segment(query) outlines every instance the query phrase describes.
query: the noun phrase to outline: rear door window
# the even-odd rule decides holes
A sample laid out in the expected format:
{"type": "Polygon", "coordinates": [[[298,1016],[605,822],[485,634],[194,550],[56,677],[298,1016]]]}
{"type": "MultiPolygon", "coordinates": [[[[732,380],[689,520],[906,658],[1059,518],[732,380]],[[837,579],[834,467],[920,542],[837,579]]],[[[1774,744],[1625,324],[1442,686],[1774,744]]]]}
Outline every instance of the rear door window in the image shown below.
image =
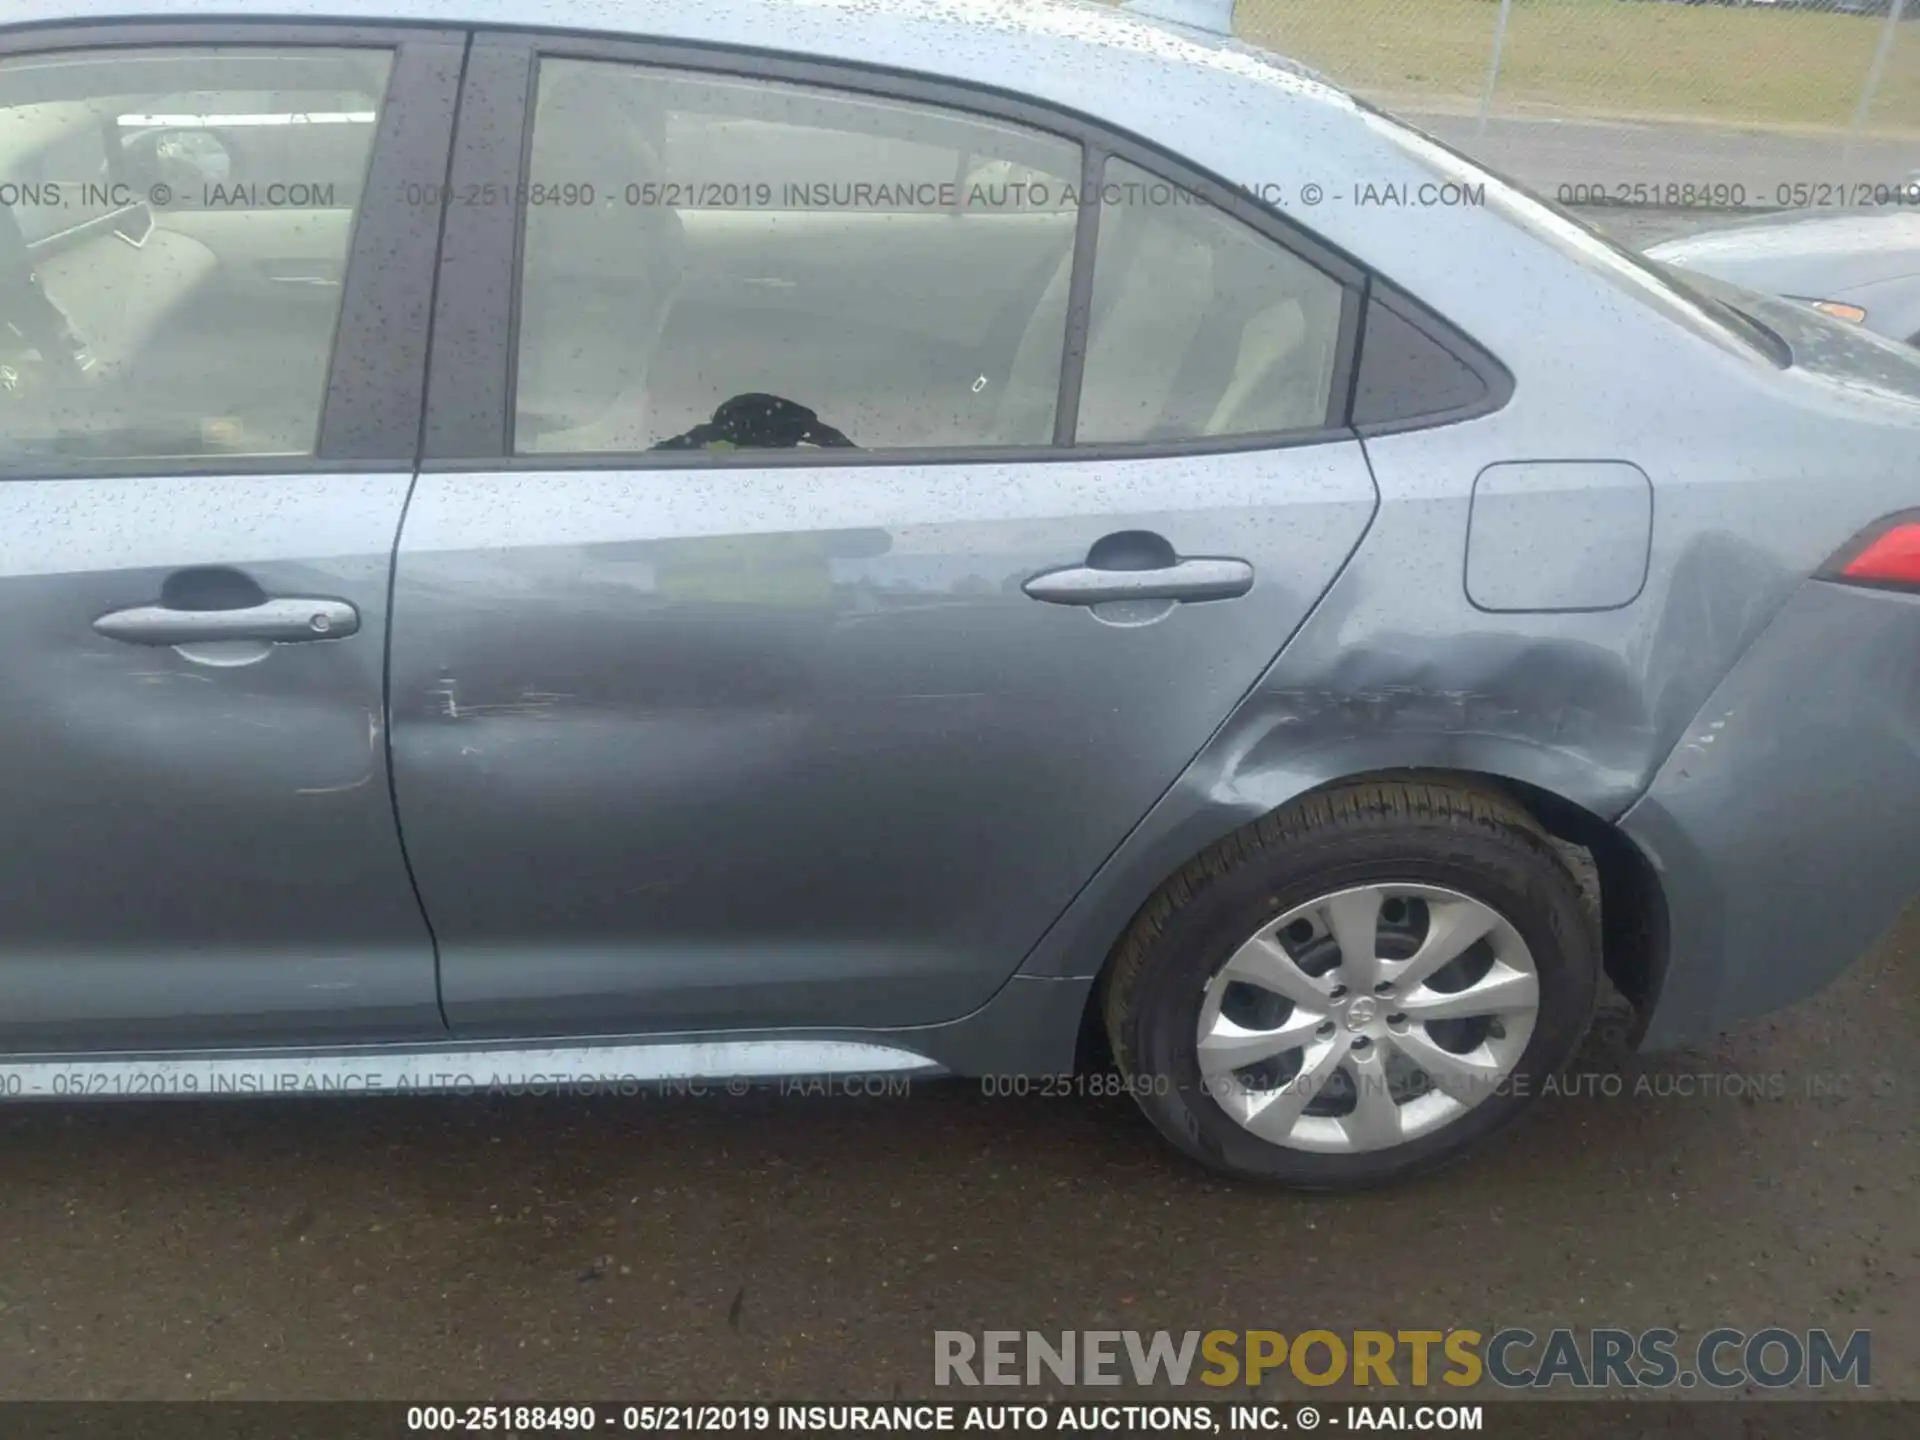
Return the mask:
{"type": "Polygon", "coordinates": [[[701,75],[622,63],[552,58],[540,62],[524,217],[513,438],[517,454],[816,448],[913,449],[1047,445],[1053,440],[1077,212],[1067,191],[1079,182],[1081,151],[1073,142],[993,118],[912,102],[759,79],[701,75]]]}

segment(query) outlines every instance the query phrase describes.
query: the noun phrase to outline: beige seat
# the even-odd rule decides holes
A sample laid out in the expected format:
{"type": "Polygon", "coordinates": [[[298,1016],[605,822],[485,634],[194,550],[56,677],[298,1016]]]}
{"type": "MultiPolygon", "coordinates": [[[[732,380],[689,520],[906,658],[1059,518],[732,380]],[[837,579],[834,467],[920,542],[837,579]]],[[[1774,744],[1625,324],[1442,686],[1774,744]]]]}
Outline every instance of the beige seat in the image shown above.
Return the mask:
{"type": "MultiPolygon", "coordinates": [[[[1272,243],[1214,212],[1177,204],[1116,206],[1102,214],[1078,435],[1083,444],[1245,434],[1316,427],[1326,412],[1342,294],[1337,284],[1272,243]]],[[[1045,443],[1052,410],[1070,259],[1064,259],[1022,340],[1002,403],[999,438],[1005,443],[1045,443]]]]}
{"type": "Polygon", "coordinates": [[[1119,259],[1121,274],[1096,269],[1085,384],[1080,405],[1079,436],[1088,443],[1150,439],[1172,402],[1190,349],[1216,303],[1215,257],[1166,207],[1133,207],[1119,211],[1126,219],[1101,236],[1110,260],[1119,259]]]}
{"type": "Polygon", "coordinates": [[[1334,292],[1331,307],[1319,293],[1289,296],[1250,315],[1243,325],[1231,376],[1202,433],[1211,436],[1313,428],[1324,420],[1338,327],[1338,292],[1334,292]]]}
{"type": "Polygon", "coordinates": [[[107,384],[80,389],[58,384],[30,386],[15,404],[0,408],[5,443],[57,450],[104,443],[110,451],[131,444],[131,453],[193,451],[201,446],[207,417],[188,404],[169,381],[180,373],[168,356],[177,354],[178,330],[172,323],[216,279],[218,260],[204,245],[187,237],[155,229],[137,246],[115,232],[104,231],[67,249],[34,257],[42,288],[95,359],[94,373],[107,384]]]}
{"type": "Polygon", "coordinates": [[[592,185],[597,204],[537,204],[528,206],[522,293],[516,447],[524,452],[636,451],[650,445],[647,391],[648,372],[685,269],[682,219],[671,207],[627,203],[624,187],[660,179],[663,167],[629,104],[637,92],[630,77],[579,77],[540,98],[532,175],[540,186],[592,185]]]}
{"type": "MultiPolygon", "coordinates": [[[[1145,439],[1172,395],[1183,361],[1214,299],[1212,254],[1159,212],[1145,207],[1116,208],[1117,222],[1103,226],[1088,344],[1089,383],[1083,388],[1078,431],[1083,442],[1145,439]]],[[[1061,336],[1073,256],[1066,254],[1043,296],[1018,348],[999,411],[997,441],[1010,444],[1045,444],[1049,439],[1058,388],[1061,336]]]]}
{"type": "Polygon", "coordinates": [[[168,321],[189,305],[215,280],[219,263],[211,250],[197,240],[156,227],[137,246],[116,232],[102,232],[75,247],[36,261],[35,268],[47,293],[61,309],[104,369],[125,370],[154,362],[155,352],[165,350],[168,321]]]}

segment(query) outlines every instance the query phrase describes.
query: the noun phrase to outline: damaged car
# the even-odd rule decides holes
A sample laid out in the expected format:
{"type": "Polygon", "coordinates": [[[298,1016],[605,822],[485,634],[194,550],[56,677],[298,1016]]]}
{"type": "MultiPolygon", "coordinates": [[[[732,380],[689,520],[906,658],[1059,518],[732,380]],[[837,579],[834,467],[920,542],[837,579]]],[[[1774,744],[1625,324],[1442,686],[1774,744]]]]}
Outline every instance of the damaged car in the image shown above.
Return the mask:
{"type": "Polygon", "coordinates": [[[1297,66],[1221,35],[1095,4],[611,0],[586,14],[560,0],[301,0],[14,0],[0,20],[0,343],[0,726],[8,767],[0,939],[0,1097],[582,1089],[791,1076],[1066,1076],[1104,1052],[1154,1127],[1185,1155],[1228,1175],[1322,1189],[1381,1183],[1450,1161],[1521,1116],[1582,1040],[1605,979],[1628,999],[1645,1047],[1689,1046],[1816,992],[1868,948],[1910,897],[1920,845],[1920,356],[1808,307],[1652,264],[1297,66]]]}

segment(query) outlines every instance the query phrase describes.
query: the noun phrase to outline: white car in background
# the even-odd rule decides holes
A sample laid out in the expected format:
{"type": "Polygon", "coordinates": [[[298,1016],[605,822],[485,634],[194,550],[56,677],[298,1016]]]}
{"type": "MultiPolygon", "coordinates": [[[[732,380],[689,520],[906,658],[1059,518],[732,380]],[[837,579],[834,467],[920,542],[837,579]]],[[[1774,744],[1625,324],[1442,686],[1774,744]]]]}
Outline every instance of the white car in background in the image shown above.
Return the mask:
{"type": "MultiPolygon", "coordinates": [[[[1772,215],[1658,244],[1646,250],[1647,257],[1750,289],[1801,300],[1826,313],[1905,343],[1920,345],[1920,207],[1900,206],[1826,213],[1795,212],[1786,217],[1772,215]]],[[[1919,173],[1905,185],[1920,200],[1919,173]]]]}

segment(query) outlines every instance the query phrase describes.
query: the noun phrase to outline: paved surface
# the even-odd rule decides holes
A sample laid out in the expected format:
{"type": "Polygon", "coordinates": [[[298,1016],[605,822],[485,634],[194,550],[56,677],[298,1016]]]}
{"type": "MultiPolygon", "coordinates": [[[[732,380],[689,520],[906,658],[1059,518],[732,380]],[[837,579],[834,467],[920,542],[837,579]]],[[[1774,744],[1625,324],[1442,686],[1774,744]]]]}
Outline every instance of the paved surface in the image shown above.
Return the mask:
{"type": "Polygon", "coordinates": [[[1920,140],[1864,139],[1848,153],[1844,135],[1827,132],[1794,133],[1673,123],[1490,118],[1483,134],[1472,116],[1408,113],[1409,120],[1489,165],[1552,196],[1561,184],[1701,184],[1745,186],[1749,204],[1772,205],[1780,184],[1832,185],[1845,181],[1893,182],[1920,167],[1920,140]]]}
{"type": "Polygon", "coordinates": [[[1490,118],[1483,132],[1472,116],[1408,113],[1408,120],[1548,198],[1571,204],[1577,213],[1627,244],[1642,246],[1736,219],[1738,215],[1646,204],[1646,192],[1622,187],[1682,185],[1732,187],[1715,203],[1730,203],[1758,213],[1791,201],[1813,216],[1852,204],[1880,204],[1887,188],[1920,168],[1920,141],[1865,140],[1848,150],[1844,136],[1828,133],[1798,134],[1681,124],[1490,118]],[[1625,203],[1592,208],[1578,202],[1595,189],[1625,203]],[[1782,191],[1783,186],[1808,187],[1802,192],[1782,191]]]}
{"type": "Polygon", "coordinates": [[[993,1099],[955,1082],[901,1100],[749,1096],[743,1099],[276,1101],[14,1109],[0,1117],[0,1397],[885,1398],[929,1393],[935,1328],[1254,1328],[1672,1324],[1694,1335],[1715,1324],[1872,1327],[1876,1387],[1920,1398],[1920,1043],[1920,913],[1865,963],[1821,999],[1729,1038],[1712,1052],[1637,1064],[1600,1036],[1579,1069],[1626,1076],[1626,1094],[1546,1098],[1517,1130],[1439,1178],[1354,1199],[1305,1198],[1215,1182],[1162,1150],[1127,1101],[993,1099]],[[1700,1073],[1784,1077],[1784,1099],[1632,1094],[1640,1073],[1668,1089],[1700,1073]]]}

